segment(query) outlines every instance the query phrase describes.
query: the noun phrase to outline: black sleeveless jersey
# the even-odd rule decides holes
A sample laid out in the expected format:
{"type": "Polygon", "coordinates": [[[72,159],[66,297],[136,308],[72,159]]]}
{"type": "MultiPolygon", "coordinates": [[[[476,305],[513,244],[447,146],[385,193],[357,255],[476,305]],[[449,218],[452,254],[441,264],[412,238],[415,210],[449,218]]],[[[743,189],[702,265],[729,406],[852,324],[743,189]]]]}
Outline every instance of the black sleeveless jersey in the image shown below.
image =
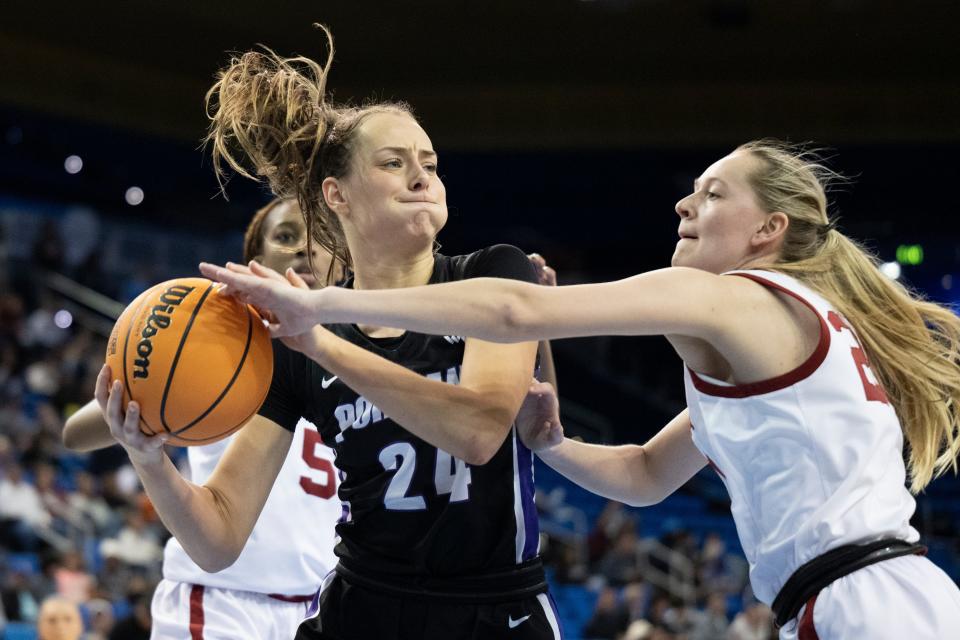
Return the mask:
{"type": "MultiPolygon", "coordinates": [[[[339,494],[344,506],[344,519],[337,525],[339,572],[349,579],[385,590],[478,601],[503,599],[546,590],[538,554],[539,530],[534,502],[532,455],[512,428],[494,457],[485,465],[473,467],[413,435],[382,412],[372,400],[359,395],[318,364],[274,340],[275,362],[271,390],[259,413],[292,431],[301,416],[315,424],[326,444],[334,449],[341,480],[339,494]]],[[[398,338],[370,339],[352,324],[327,325],[334,334],[382,357],[435,380],[458,384],[465,340],[459,336],[436,336],[407,332],[398,338]]],[[[437,256],[430,284],[479,277],[495,277],[537,281],[532,266],[519,248],[500,244],[465,256],[437,256]]],[[[305,513],[304,526],[312,526],[305,513]]]]}

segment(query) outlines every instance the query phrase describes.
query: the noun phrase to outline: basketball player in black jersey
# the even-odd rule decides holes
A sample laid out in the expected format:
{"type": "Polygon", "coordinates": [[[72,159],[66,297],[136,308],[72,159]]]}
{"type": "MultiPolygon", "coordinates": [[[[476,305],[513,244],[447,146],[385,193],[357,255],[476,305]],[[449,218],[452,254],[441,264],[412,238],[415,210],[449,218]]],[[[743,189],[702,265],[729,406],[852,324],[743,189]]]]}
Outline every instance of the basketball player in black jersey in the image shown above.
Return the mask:
{"type": "MultiPolygon", "coordinates": [[[[124,411],[119,383],[113,385],[105,414],[114,437],[124,446],[160,516],[194,561],[211,572],[229,565],[243,547],[290,443],[292,429],[301,415],[314,422],[336,453],[346,517],[338,527],[340,564],[322,585],[313,613],[301,626],[297,638],[347,639],[496,638],[541,639],[562,637],[537,553],[539,535],[533,499],[532,455],[517,436],[513,422],[533,374],[536,344],[499,345],[457,336],[429,336],[382,327],[335,325],[311,328],[276,345],[274,379],[264,407],[237,436],[206,485],[195,486],[182,478],[162,451],[162,436],[148,439],[138,431],[138,406],[131,402],[124,411]]],[[[304,59],[284,60],[271,54],[249,53],[233,60],[210,92],[211,134],[215,162],[265,176],[277,196],[297,196],[313,238],[353,270],[345,287],[392,288],[486,276],[536,281],[527,257],[515,247],[497,245],[466,256],[446,257],[434,252],[435,236],[447,220],[446,198],[431,141],[404,104],[379,104],[357,109],[326,104],[323,85],[329,68],[304,59]]],[[[269,274],[306,288],[297,273],[269,274]]]]}

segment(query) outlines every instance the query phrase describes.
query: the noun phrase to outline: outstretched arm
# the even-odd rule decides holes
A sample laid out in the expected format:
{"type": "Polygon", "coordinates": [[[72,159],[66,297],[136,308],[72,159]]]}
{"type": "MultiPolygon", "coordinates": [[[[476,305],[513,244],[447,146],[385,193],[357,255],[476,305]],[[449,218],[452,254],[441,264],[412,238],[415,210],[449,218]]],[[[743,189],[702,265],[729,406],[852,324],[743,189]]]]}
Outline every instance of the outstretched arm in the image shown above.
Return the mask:
{"type": "Polygon", "coordinates": [[[300,334],[316,324],[350,322],[402,328],[435,335],[464,335],[494,342],[513,342],[599,335],[685,335],[712,341],[726,328],[734,324],[731,318],[739,306],[730,302],[737,296],[729,278],[686,267],[661,269],[614,282],[556,287],[546,287],[513,280],[485,278],[393,290],[350,290],[333,287],[315,291],[294,288],[270,276],[274,273],[254,263],[250,267],[228,264],[227,268],[202,263],[203,274],[227,284],[228,290],[249,303],[271,310],[271,331],[276,337],[300,334]]]}
{"type": "Polygon", "coordinates": [[[518,415],[517,426],[523,442],[551,467],[572,481],[596,494],[634,506],[647,506],[660,502],[684,484],[706,464],[706,459],[693,444],[688,410],[683,410],[646,444],[613,446],[589,444],[563,437],[556,393],[548,383],[533,383],[518,415]]]}
{"type": "MultiPolygon", "coordinates": [[[[433,445],[471,464],[484,464],[497,452],[510,430],[534,369],[536,343],[496,344],[472,338],[466,339],[459,384],[454,385],[427,378],[338,337],[322,327],[309,322],[302,333],[284,336],[283,341],[288,347],[301,352],[341,379],[343,383],[372,402],[398,424],[433,445]]],[[[310,293],[305,283],[291,270],[284,277],[271,270],[256,266],[242,274],[267,283],[289,296],[310,293]]],[[[288,309],[277,309],[259,300],[251,300],[264,309],[264,316],[275,322],[288,309]]],[[[244,297],[244,290],[234,287],[232,293],[244,297]]]]}

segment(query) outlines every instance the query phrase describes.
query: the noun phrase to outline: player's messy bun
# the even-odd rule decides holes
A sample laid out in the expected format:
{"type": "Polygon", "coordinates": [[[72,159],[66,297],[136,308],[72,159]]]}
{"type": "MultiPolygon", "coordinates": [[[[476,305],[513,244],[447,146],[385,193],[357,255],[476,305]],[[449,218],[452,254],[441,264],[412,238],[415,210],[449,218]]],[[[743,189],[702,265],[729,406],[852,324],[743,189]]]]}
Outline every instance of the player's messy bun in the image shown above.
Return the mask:
{"type": "Polygon", "coordinates": [[[265,178],[276,197],[296,198],[304,215],[309,243],[316,241],[334,256],[331,266],[338,260],[349,266],[351,259],[339,220],[326,205],[321,188],[326,177],[341,178],[349,172],[353,142],[358,127],[367,115],[382,112],[398,112],[411,115],[408,107],[401,103],[378,103],[356,108],[327,102],[326,83],[334,53],[332,33],[325,26],[317,24],[327,37],[327,58],[323,65],[303,56],[283,58],[267,47],[233,56],[226,67],[217,74],[217,80],[206,95],[206,108],[210,123],[206,142],[212,146],[213,164],[222,186],[227,172],[224,163],[239,174],[257,181],[265,178]]]}

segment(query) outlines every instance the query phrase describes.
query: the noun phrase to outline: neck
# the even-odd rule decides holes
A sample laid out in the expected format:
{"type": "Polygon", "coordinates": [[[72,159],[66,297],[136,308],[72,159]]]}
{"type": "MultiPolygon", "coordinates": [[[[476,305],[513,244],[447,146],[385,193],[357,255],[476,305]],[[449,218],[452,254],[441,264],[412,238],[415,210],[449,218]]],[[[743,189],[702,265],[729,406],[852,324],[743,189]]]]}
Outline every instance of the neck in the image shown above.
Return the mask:
{"type": "Polygon", "coordinates": [[[354,289],[389,289],[410,287],[424,285],[428,283],[433,272],[434,264],[434,256],[431,248],[412,256],[404,256],[380,255],[376,257],[353,254],[354,268],[354,289]]]}

